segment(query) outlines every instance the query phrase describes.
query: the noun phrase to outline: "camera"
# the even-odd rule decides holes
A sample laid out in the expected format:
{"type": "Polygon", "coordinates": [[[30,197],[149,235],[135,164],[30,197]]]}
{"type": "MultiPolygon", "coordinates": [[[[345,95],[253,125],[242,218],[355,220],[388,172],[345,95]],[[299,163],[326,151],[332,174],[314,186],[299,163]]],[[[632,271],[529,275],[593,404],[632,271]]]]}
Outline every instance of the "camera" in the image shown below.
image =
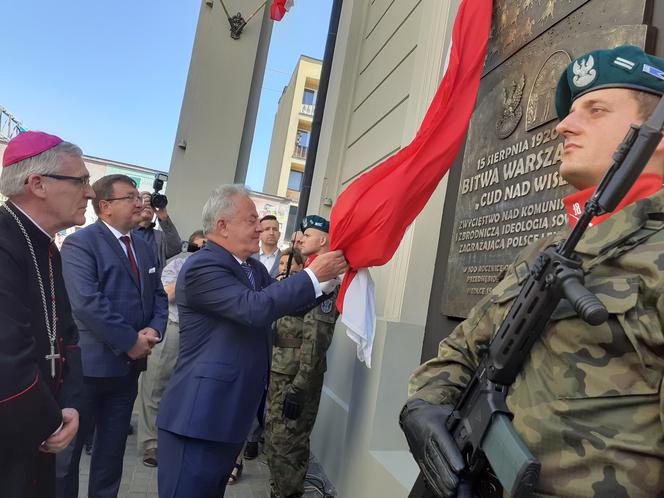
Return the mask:
{"type": "Polygon", "coordinates": [[[168,198],[163,194],[158,193],[163,188],[164,182],[168,181],[168,175],[164,173],[157,173],[154,180],[153,185],[154,192],[150,196],[150,203],[153,208],[158,209],[162,209],[166,207],[168,203],[168,198]]]}

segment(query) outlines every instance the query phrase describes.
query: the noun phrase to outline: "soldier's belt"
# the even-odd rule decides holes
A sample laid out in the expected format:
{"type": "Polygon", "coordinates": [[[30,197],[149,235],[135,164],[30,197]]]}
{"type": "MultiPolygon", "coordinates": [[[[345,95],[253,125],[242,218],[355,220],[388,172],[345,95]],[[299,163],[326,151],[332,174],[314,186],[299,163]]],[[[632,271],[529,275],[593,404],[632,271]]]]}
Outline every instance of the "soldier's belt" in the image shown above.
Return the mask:
{"type": "Polygon", "coordinates": [[[302,344],[302,339],[296,338],[281,337],[277,337],[275,343],[275,347],[286,348],[300,348],[302,344]]]}

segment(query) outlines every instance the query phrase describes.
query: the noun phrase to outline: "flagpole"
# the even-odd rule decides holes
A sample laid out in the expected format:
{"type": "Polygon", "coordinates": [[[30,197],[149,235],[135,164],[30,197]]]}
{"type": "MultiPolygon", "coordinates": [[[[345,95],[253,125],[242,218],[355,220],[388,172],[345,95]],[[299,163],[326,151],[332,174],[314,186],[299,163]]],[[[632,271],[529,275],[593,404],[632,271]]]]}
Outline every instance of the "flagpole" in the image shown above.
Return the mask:
{"type": "Polygon", "coordinates": [[[219,0],[226,15],[228,19],[231,19],[231,17],[225,5],[223,0],[219,0]]]}
{"type": "Polygon", "coordinates": [[[248,16],[249,17],[245,20],[245,24],[249,22],[259,11],[260,10],[267,4],[267,0],[264,0],[255,10],[252,14],[248,16]]]}

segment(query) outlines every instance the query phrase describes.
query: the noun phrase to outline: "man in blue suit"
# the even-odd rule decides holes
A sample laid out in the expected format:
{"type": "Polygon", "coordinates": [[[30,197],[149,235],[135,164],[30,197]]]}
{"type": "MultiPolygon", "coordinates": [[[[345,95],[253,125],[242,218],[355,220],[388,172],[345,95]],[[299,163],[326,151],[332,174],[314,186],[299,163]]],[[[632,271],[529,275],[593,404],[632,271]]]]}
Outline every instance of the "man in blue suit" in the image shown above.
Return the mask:
{"type": "MultiPolygon", "coordinates": [[[[146,359],[154,345],[163,338],[168,314],[167,297],[161,284],[156,256],[143,240],[131,237],[131,231],[140,220],[142,200],[132,179],[124,175],[109,175],[92,184],[96,197],[92,203],[98,218],[97,222],[67,237],[62,248],[63,272],[75,319],[79,329],[84,381],[84,407],[81,415],[82,433],[86,433],[85,426],[94,420],[96,435],[90,469],[88,498],[111,498],[117,496],[122,475],[123,459],[132,409],[137,392],[137,377],[146,366],[146,359]]],[[[83,441],[77,441],[73,459],[72,481],[78,479],[77,470],[83,441]]]]}
{"type": "Polygon", "coordinates": [[[157,423],[159,430],[159,495],[163,498],[219,498],[223,496],[230,471],[257,414],[262,417],[271,356],[272,338],[271,323],[281,316],[305,311],[316,304],[316,299],[322,295],[320,284],[344,272],[347,266],[341,251],[330,252],[317,258],[306,270],[280,282],[274,282],[261,262],[249,257],[258,251],[261,228],[255,206],[242,185],[224,185],[214,190],[203,210],[203,224],[208,242],[184,264],[175,286],[180,322],[180,352],[176,368],[161,402],[157,423]]]}

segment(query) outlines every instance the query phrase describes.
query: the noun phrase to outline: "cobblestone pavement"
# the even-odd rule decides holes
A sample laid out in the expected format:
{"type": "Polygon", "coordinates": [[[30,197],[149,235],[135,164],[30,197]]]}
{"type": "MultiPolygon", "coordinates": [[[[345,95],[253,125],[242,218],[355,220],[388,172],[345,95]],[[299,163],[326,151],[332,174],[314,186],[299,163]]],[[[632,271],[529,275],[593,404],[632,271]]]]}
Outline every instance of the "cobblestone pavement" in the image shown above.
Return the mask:
{"type": "MultiPolygon", "coordinates": [[[[118,498],[158,498],[157,489],[157,469],[144,466],[136,451],[136,435],[135,433],[128,438],[124,461],[123,477],[118,498]]],[[[269,471],[262,452],[258,458],[250,461],[245,460],[243,474],[236,484],[226,488],[225,498],[269,498],[269,471]]],[[[309,476],[304,498],[323,498],[335,496],[334,491],[322,474],[322,470],[315,460],[310,463],[310,471],[313,475],[309,476]],[[310,484],[316,482],[325,484],[326,492],[319,491],[310,484]]],[[[80,465],[80,479],[79,498],[86,498],[89,474],[90,457],[83,452],[80,465]]],[[[136,428],[136,423],[134,419],[132,427],[136,428]]]]}

